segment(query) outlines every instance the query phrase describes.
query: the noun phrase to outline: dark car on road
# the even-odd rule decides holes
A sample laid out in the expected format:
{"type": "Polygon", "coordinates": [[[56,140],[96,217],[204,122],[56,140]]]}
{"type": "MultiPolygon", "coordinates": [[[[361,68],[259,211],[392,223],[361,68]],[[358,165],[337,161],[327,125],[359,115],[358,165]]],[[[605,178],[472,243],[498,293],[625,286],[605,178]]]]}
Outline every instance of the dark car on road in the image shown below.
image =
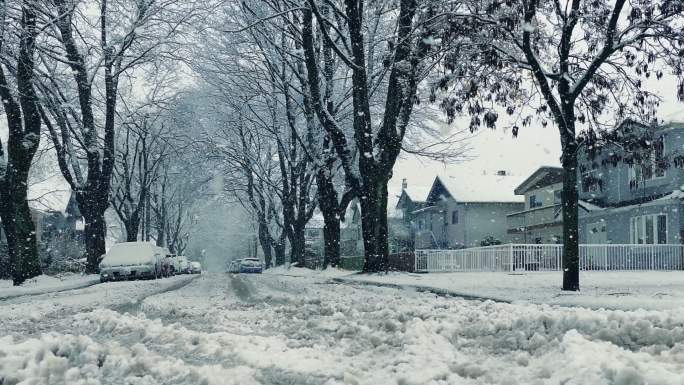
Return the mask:
{"type": "Polygon", "coordinates": [[[263,265],[260,259],[256,258],[245,258],[232,261],[229,267],[228,271],[231,273],[262,273],[263,269],[263,265]]]}

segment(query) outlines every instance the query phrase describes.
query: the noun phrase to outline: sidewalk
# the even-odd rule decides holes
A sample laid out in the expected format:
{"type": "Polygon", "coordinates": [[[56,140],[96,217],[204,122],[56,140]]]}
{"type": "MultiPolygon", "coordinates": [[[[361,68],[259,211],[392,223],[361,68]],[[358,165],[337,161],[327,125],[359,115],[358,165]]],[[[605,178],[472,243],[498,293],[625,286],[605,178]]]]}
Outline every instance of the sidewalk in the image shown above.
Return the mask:
{"type": "Polygon", "coordinates": [[[42,275],[28,280],[20,286],[12,286],[12,280],[0,280],[0,300],[4,300],[27,295],[36,295],[82,288],[94,285],[99,283],[99,275],[95,274],[91,275],[83,275],[73,274],[62,277],[57,277],[42,275]]]}
{"type": "Polygon", "coordinates": [[[538,272],[526,274],[492,273],[483,272],[465,273],[431,273],[427,274],[397,273],[365,275],[359,274],[334,277],[334,281],[409,288],[476,299],[489,299],[501,302],[543,304],[624,310],[644,309],[649,310],[660,310],[684,307],[684,272],[679,271],[667,272],[630,272],[582,272],[580,278],[581,291],[577,293],[560,291],[562,272],[538,272]]]}

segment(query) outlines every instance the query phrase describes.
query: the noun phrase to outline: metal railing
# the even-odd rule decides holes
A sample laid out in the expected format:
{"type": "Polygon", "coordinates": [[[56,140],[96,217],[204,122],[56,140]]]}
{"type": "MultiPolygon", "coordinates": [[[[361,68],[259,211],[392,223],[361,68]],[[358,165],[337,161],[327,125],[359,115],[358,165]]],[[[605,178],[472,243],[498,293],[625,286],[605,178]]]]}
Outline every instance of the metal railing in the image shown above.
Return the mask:
{"type": "MultiPolygon", "coordinates": [[[[445,272],[502,271],[506,272],[521,271],[561,271],[563,267],[563,254],[562,245],[554,244],[508,244],[453,250],[416,250],[415,272],[445,272]]],[[[633,244],[584,244],[579,247],[579,268],[584,271],[595,270],[684,270],[684,245],[674,244],[639,245],[633,244]]]]}

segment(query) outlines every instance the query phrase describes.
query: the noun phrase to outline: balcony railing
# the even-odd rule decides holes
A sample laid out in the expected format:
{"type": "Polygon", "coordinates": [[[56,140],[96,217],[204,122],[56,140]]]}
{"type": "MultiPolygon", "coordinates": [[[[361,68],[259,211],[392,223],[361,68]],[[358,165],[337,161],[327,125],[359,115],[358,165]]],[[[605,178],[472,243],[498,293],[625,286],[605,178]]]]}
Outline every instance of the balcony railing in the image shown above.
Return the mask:
{"type": "Polygon", "coordinates": [[[509,233],[514,233],[523,231],[530,228],[552,225],[560,222],[559,212],[560,210],[560,205],[550,205],[552,206],[547,206],[535,208],[507,215],[509,233]]]}
{"type": "MultiPolygon", "coordinates": [[[[563,245],[551,244],[507,244],[501,245],[454,250],[416,250],[415,271],[422,272],[445,272],[500,271],[504,272],[521,271],[561,271],[563,267],[563,245]]],[[[644,245],[620,244],[588,244],[579,246],[579,270],[607,270],[683,270],[684,245],[674,244],[644,245]]]]}

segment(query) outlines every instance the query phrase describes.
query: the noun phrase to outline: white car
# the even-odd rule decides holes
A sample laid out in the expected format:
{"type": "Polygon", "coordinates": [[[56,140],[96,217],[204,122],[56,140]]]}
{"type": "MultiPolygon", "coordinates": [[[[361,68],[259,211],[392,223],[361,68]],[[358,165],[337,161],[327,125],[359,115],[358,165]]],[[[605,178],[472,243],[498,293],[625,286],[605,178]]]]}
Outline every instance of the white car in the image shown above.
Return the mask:
{"type": "Polygon", "coordinates": [[[200,262],[192,261],[193,262],[189,262],[189,273],[192,274],[201,274],[202,269],[201,266],[200,262]]]}
{"type": "Polygon", "coordinates": [[[162,273],[162,260],[164,256],[161,249],[150,243],[144,242],[127,242],[115,244],[107,253],[99,264],[100,270],[100,281],[103,282],[115,280],[134,279],[153,279],[160,278],[162,273]]]}
{"type": "Polygon", "coordinates": [[[190,272],[190,265],[188,260],[186,256],[178,256],[177,259],[178,259],[179,267],[179,273],[182,274],[189,274],[190,272]]]}

